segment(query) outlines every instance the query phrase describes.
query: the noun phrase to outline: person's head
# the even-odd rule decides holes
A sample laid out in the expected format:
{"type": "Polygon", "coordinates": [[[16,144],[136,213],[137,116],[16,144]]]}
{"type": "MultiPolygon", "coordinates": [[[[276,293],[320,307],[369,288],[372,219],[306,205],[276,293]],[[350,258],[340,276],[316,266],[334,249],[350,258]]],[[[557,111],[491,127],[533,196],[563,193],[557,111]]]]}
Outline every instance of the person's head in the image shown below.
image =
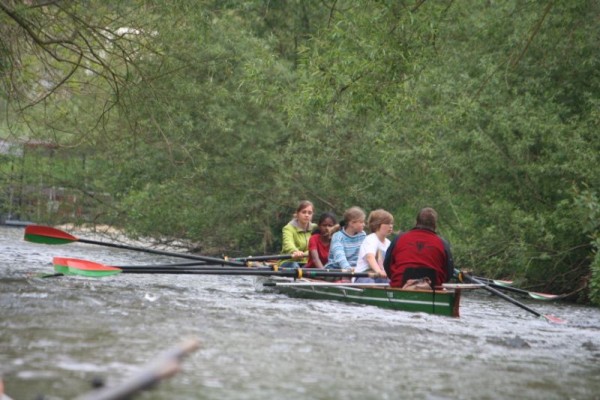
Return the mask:
{"type": "Polygon", "coordinates": [[[359,207],[354,206],[346,210],[343,217],[345,224],[344,226],[347,233],[352,234],[360,232],[364,230],[365,222],[366,215],[364,211],[359,207]]]}
{"type": "Polygon", "coordinates": [[[307,200],[302,200],[299,204],[294,214],[294,218],[296,218],[299,224],[303,226],[309,225],[312,220],[314,209],[313,203],[307,200]]]}
{"type": "Polygon", "coordinates": [[[387,236],[392,232],[394,221],[392,214],[382,209],[378,209],[373,211],[369,214],[368,221],[368,225],[370,232],[374,233],[379,231],[382,226],[386,224],[384,234],[387,236]]]}
{"type": "Polygon", "coordinates": [[[337,221],[336,222],[336,217],[333,213],[329,212],[324,212],[319,217],[317,230],[323,235],[328,235],[331,228],[336,225],[337,221]]]}
{"type": "Polygon", "coordinates": [[[428,229],[434,231],[436,230],[437,226],[438,214],[432,207],[426,207],[421,209],[417,215],[416,222],[416,228],[424,229],[428,229]]]}

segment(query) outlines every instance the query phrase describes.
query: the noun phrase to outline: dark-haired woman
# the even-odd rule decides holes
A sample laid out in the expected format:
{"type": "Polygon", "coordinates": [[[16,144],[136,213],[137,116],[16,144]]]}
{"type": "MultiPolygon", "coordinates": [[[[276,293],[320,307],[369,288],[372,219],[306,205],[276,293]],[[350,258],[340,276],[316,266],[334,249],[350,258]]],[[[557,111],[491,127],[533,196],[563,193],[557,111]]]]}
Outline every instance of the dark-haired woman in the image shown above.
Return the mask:
{"type": "Polygon", "coordinates": [[[336,218],[334,214],[329,212],[325,212],[320,216],[317,227],[313,232],[312,236],[310,237],[308,246],[309,254],[309,259],[306,268],[323,268],[328,259],[331,240],[331,235],[330,230],[336,223],[336,218]]]}

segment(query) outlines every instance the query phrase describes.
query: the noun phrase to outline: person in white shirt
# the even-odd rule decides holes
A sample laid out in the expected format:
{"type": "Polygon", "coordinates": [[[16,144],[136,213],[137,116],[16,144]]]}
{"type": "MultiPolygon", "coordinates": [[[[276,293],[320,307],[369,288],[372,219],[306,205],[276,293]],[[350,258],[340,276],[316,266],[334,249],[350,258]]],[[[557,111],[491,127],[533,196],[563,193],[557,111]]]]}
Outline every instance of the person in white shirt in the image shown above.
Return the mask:
{"type": "Polygon", "coordinates": [[[367,235],[361,245],[358,256],[355,272],[374,272],[380,276],[377,278],[357,278],[353,281],[357,283],[389,283],[383,264],[386,252],[390,244],[390,240],[386,237],[392,233],[394,220],[392,214],[382,209],[377,209],[370,213],[368,219],[368,225],[371,233],[367,235]]]}

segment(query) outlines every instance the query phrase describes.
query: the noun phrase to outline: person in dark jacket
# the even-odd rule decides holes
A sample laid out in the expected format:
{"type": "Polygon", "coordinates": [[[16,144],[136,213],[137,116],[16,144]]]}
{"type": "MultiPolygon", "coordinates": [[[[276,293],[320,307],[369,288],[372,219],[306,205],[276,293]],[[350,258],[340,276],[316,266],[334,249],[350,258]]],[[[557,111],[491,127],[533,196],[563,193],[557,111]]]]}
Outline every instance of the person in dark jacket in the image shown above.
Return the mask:
{"type": "Polygon", "coordinates": [[[420,210],[417,216],[415,227],[409,231],[398,235],[392,242],[387,250],[384,265],[387,274],[391,281],[389,286],[396,287],[403,287],[408,280],[428,278],[434,286],[439,286],[453,277],[454,267],[450,244],[436,233],[438,214],[433,208],[427,207],[420,210]]]}

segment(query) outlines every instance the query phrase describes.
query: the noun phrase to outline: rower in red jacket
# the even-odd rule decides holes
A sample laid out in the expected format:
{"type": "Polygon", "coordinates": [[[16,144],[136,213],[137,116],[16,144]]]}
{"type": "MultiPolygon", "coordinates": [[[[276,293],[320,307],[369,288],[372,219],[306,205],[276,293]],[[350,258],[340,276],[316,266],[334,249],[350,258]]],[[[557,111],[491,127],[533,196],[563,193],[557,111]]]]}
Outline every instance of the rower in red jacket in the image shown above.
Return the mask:
{"type": "Polygon", "coordinates": [[[427,207],[420,210],[417,216],[415,227],[409,231],[401,234],[393,240],[386,254],[384,265],[387,275],[391,279],[390,286],[395,287],[403,287],[408,280],[428,278],[434,286],[439,286],[450,279],[453,275],[454,268],[452,255],[449,243],[436,233],[437,221],[438,216],[436,211],[432,208],[427,207]]]}

